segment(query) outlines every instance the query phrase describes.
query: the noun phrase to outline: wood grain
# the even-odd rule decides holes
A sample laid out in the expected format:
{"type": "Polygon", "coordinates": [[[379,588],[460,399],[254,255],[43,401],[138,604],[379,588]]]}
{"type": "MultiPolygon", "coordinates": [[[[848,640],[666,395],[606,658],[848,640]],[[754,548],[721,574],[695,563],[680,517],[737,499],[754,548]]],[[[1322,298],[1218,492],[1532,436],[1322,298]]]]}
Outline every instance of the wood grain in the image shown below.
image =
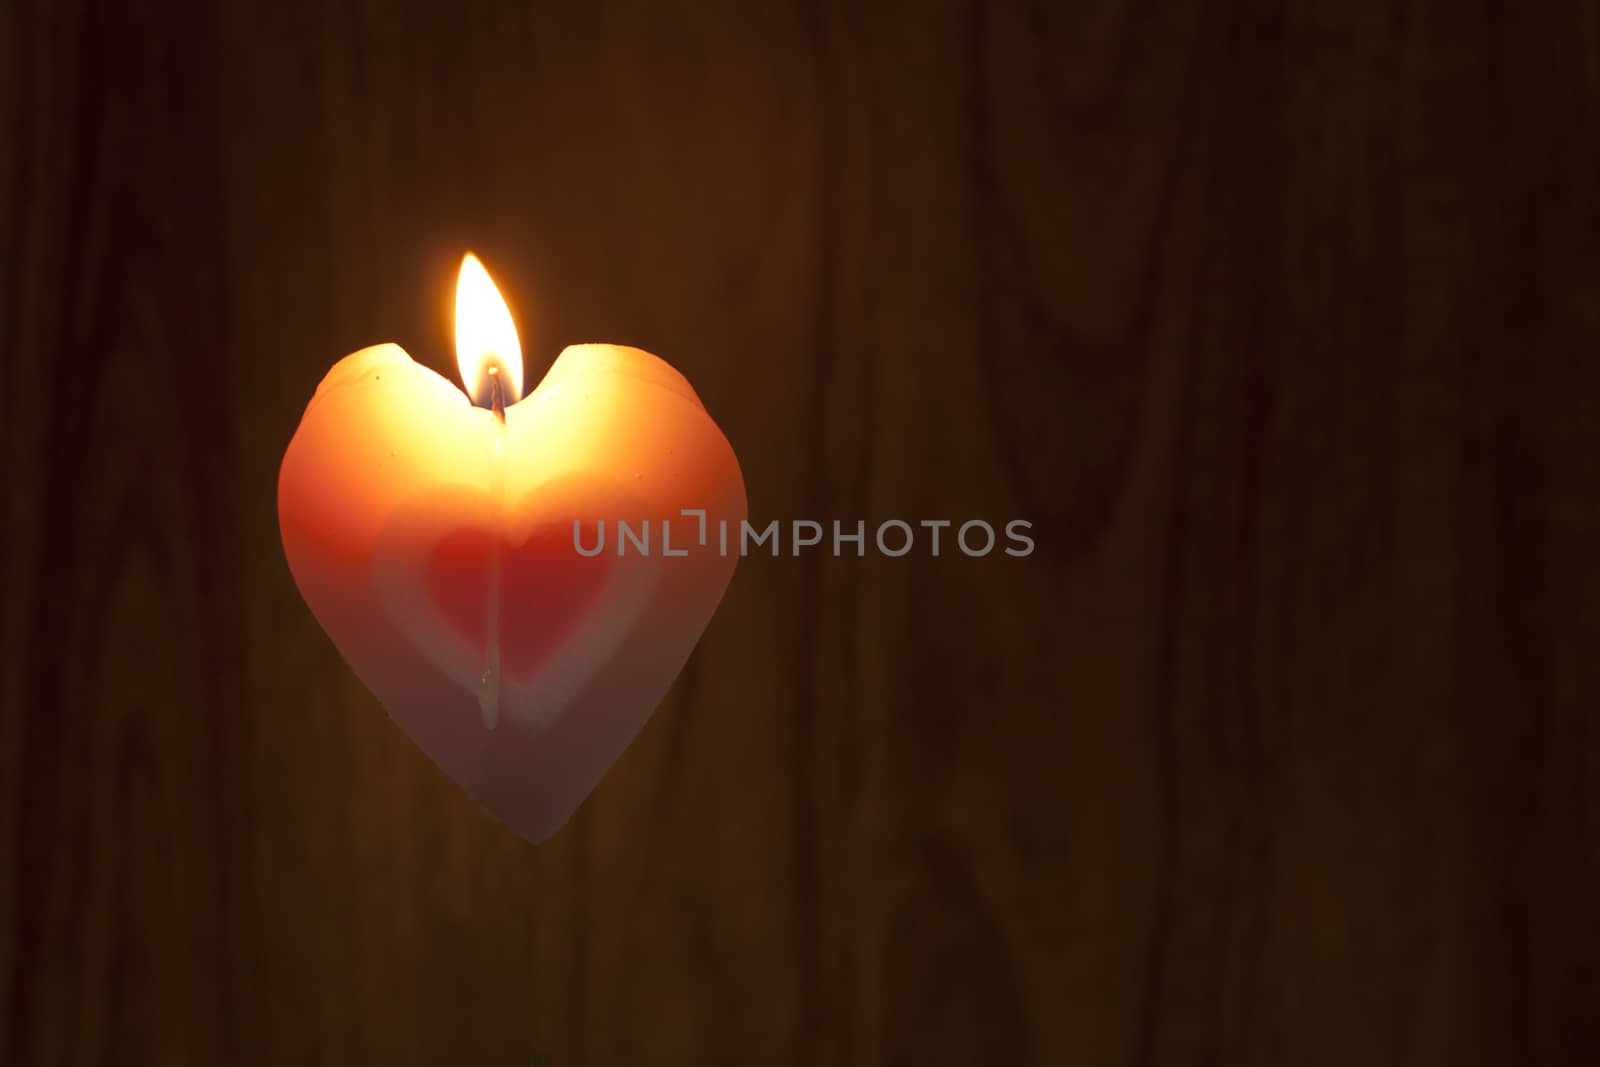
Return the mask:
{"type": "Polygon", "coordinates": [[[0,413],[5,511],[0,560],[0,1061],[37,1067],[92,1064],[1590,1064],[1600,1057],[1600,621],[1600,19],[1591,5],[1070,3],[92,4],[16,0],[0,11],[0,413]],[[343,352],[388,339],[448,372],[451,274],[470,246],[512,297],[534,374],[567,342],[612,339],[664,353],[692,381],[740,454],[756,520],[1031,519],[1034,556],[750,557],[668,701],[562,835],[533,849],[481,813],[401,735],[353,679],[296,594],[279,549],[273,493],[280,456],[317,379],[343,352]]]}

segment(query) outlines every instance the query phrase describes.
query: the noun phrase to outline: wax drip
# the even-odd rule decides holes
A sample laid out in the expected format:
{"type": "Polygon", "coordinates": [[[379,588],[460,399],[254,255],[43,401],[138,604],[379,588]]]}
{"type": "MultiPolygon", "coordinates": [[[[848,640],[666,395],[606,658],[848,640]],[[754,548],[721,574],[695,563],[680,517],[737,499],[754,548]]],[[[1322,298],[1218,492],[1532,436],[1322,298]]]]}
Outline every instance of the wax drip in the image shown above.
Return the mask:
{"type": "MultiPolygon", "coordinates": [[[[500,522],[495,522],[491,531],[488,582],[485,664],[478,695],[484,729],[494,731],[498,722],[501,681],[500,626],[501,552],[500,522]]],[[[505,458],[504,451],[505,417],[504,393],[498,367],[489,367],[488,374],[490,379],[491,409],[496,418],[497,424],[491,439],[491,452],[489,460],[489,494],[497,518],[503,514],[504,506],[505,458]]]]}

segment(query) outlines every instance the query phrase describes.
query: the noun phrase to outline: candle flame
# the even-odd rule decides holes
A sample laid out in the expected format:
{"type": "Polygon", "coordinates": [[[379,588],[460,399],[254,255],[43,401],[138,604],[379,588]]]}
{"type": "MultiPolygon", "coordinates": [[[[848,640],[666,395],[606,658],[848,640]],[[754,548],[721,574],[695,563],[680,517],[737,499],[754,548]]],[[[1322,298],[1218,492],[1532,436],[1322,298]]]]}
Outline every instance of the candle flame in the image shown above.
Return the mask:
{"type": "Polygon", "coordinates": [[[508,308],[481,262],[470,252],[465,255],[459,272],[456,296],[455,329],[458,366],[466,389],[474,404],[489,407],[493,404],[492,380],[497,376],[504,392],[502,403],[509,405],[522,397],[523,367],[519,340],[508,308]]]}

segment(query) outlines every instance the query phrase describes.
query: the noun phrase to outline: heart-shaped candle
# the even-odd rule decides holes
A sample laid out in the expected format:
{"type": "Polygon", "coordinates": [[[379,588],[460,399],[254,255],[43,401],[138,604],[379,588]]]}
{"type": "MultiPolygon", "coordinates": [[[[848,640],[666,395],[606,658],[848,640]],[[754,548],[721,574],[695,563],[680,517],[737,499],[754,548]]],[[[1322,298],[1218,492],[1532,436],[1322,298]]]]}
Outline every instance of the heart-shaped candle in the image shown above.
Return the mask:
{"type": "Polygon", "coordinates": [[[556,833],[641,728],[678,674],[719,602],[736,562],[707,531],[738,527],[747,515],[743,482],[733,451],[685,379],[660,359],[636,348],[590,344],[566,348],[537,388],[520,401],[521,356],[509,314],[479,263],[469,255],[457,287],[457,347],[470,397],[390,343],[364,349],[337,362],[317,389],[286,452],[278,481],[280,528],[290,570],[306,602],[353,670],[416,743],[488,810],[531,841],[556,833]]]}

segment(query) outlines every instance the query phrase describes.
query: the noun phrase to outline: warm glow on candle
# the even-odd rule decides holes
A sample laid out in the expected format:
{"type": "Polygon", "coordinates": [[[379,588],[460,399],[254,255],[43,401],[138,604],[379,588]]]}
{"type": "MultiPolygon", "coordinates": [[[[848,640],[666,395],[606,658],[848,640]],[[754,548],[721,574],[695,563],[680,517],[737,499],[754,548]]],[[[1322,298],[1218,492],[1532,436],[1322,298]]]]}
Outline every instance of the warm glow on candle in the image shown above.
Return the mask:
{"type": "Polygon", "coordinates": [[[472,253],[466,253],[460,269],[456,294],[455,328],[458,365],[464,386],[475,404],[486,407],[492,406],[491,370],[496,370],[505,393],[504,404],[514,403],[522,397],[523,367],[519,340],[508,308],[481,262],[472,253]]]}

